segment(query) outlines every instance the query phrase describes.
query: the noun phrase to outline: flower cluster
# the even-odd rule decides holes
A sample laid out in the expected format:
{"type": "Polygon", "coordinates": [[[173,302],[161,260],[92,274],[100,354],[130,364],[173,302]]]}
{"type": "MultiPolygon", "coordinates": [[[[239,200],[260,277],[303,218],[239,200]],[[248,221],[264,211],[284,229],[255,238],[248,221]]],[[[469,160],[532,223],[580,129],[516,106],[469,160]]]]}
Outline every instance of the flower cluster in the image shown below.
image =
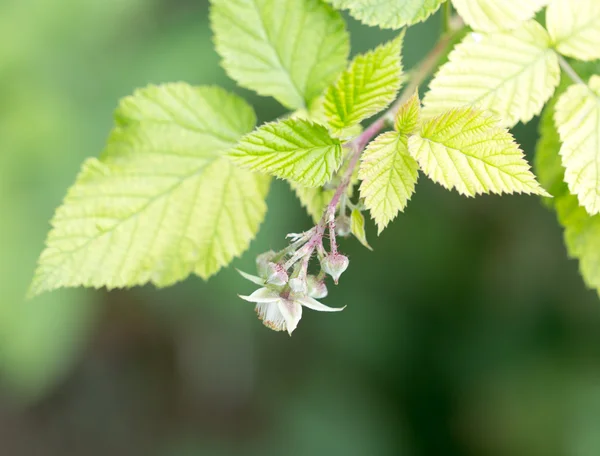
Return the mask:
{"type": "Polygon", "coordinates": [[[330,240],[331,252],[326,252],[323,246],[322,240],[325,229],[321,223],[308,232],[289,235],[292,239],[291,244],[280,252],[268,251],[258,256],[256,261],[258,276],[239,271],[242,276],[261,287],[248,296],[239,296],[245,300],[256,304],[255,309],[259,317],[267,327],[277,331],[286,330],[291,335],[301,319],[303,306],[313,310],[330,312],[343,310],[343,308],[330,308],[317,300],[327,296],[328,292],[324,279],[327,274],[331,276],[336,284],[349,264],[348,258],[337,251],[333,222],[330,226],[332,236],[330,240]],[[316,275],[308,274],[308,267],[315,251],[320,263],[320,272],[316,275]]]}

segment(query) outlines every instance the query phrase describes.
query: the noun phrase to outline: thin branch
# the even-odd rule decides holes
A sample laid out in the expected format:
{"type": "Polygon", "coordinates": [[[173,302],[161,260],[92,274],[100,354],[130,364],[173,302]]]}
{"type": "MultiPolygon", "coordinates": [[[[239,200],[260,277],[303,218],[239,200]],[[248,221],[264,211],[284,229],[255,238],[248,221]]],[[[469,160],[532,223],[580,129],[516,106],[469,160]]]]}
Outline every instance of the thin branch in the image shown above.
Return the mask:
{"type": "Polygon", "coordinates": [[[323,218],[325,222],[335,214],[335,210],[342,194],[346,191],[352,180],[352,175],[362,153],[367,144],[379,133],[384,129],[387,124],[392,124],[397,112],[403,104],[407,102],[414,93],[436,69],[441,59],[446,53],[454,38],[464,25],[460,20],[454,20],[450,21],[453,23],[451,32],[443,35],[436,45],[418,65],[410,73],[409,79],[410,81],[403,91],[401,95],[387,112],[364,130],[365,131],[347,146],[354,148],[349,162],[347,171],[328,206],[323,218]]]}
{"type": "Polygon", "coordinates": [[[557,54],[560,66],[574,83],[579,84],[587,85],[563,56],[557,54]]]}
{"type": "Polygon", "coordinates": [[[452,4],[449,0],[443,4],[441,14],[442,12],[442,33],[446,34],[452,31],[452,16],[453,18],[452,9],[452,4]]]}
{"type": "MultiPolygon", "coordinates": [[[[318,246],[322,245],[322,240],[327,227],[334,221],[337,205],[351,184],[353,175],[361,155],[368,143],[384,129],[393,122],[397,112],[402,105],[407,102],[414,93],[436,69],[441,59],[447,52],[453,40],[464,27],[462,20],[458,16],[447,17],[449,31],[443,35],[435,46],[408,76],[410,81],[403,91],[401,95],[387,112],[365,129],[361,135],[345,145],[352,150],[346,171],[343,177],[318,224],[313,228],[312,235],[299,255],[311,255],[318,246]]],[[[291,263],[296,259],[294,258],[287,262],[291,263]]]]}

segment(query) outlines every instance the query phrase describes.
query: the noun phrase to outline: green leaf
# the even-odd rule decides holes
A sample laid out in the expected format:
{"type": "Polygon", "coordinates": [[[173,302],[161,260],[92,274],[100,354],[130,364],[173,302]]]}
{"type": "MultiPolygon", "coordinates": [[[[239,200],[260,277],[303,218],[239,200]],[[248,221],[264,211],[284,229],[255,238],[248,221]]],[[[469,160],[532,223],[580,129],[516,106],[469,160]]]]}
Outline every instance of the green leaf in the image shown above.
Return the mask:
{"type": "Polygon", "coordinates": [[[351,231],[353,235],[358,239],[361,244],[370,250],[372,249],[368,242],[366,238],[365,225],[365,220],[363,214],[357,209],[353,209],[351,215],[351,231]]]}
{"type": "Polygon", "coordinates": [[[411,25],[425,20],[438,9],[445,0],[326,0],[336,8],[341,9],[347,9],[353,17],[370,26],[377,26],[388,29],[397,29],[407,25],[411,25]]]}
{"type": "Polygon", "coordinates": [[[546,31],[536,22],[530,21],[514,31],[484,35],[473,33],[469,35],[449,54],[449,62],[441,67],[424,98],[423,116],[434,117],[456,107],[472,106],[491,111],[497,115],[505,126],[513,126],[519,121],[526,122],[539,113],[545,103],[551,96],[560,80],[560,70],[557,56],[550,46],[550,39],[546,31]]]}
{"type": "Polygon", "coordinates": [[[272,96],[289,109],[306,108],[331,83],[346,66],[349,50],[349,37],[340,14],[319,0],[212,0],[211,19],[216,48],[223,59],[223,65],[228,75],[242,86],[265,96],[272,96]]]}
{"type": "MultiPolygon", "coordinates": [[[[565,242],[570,257],[579,260],[579,269],[587,286],[596,290],[600,293],[600,215],[590,216],[583,207],[579,206],[577,198],[569,193],[567,186],[563,181],[564,177],[564,170],[559,153],[561,147],[560,138],[554,122],[555,106],[559,98],[558,94],[566,90],[570,82],[565,79],[558,89],[558,93],[546,107],[540,122],[540,138],[537,145],[535,162],[536,170],[541,182],[554,195],[553,206],[557,210],[559,221],[565,229],[564,234],[565,242]]],[[[586,63],[575,66],[578,73],[586,77],[600,70],[600,65],[591,63],[586,63]]]]}
{"type": "Polygon", "coordinates": [[[315,223],[318,223],[321,218],[326,207],[333,197],[335,193],[335,190],[329,189],[325,189],[322,187],[303,187],[294,183],[289,183],[301,202],[302,206],[306,208],[307,212],[311,217],[315,223]]]}
{"type": "Polygon", "coordinates": [[[417,131],[420,125],[420,120],[421,106],[418,91],[415,91],[415,94],[405,103],[401,106],[396,115],[394,124],[395,130],[401,134],[410,135],[417,131]]]}
{"type": "MultiPolygon", "coordinates": [[[[290,182],[290,186],[294,191],[301,202],[302,206],[306,208],[308,215],[310,215],[315,223],[318,223],[323,215],[325,209],[335,194],[335,190],[347,173],[349,163],[348,156],[351,151],[348,151],[343,161],[342,165],[327,183],[322,186],[316,187],[304,187],[293,182],[290,182]]],[[[358,170],[355,169],[351,182],[347,189],[346,193],[349,199],[353,196],[355,184],[358,182],[358,170]]]]}
{"type": "Polygon", "coordinates": [[[557,51],[568,56],[587,61],[600,58],[600,2],[596,0],[552,0],[546,12],[546,25],[557,51]]]}
{"type": "Polygon", "coordinates": [[[304,118],[325,126],[329,129],[330,135],[343,141],[348,141],[359,136],[363,130],[362,124],[356,124],[347,128],[340,129],[336,129],[331,126],[325,110],[325,94],[322,96],[317,98],[312,104],[309,110],[305,111],[298,111],[293,115],[298,118],[304,118]]]}
{"type": "Polygon", "coordinates": [[[600,213],[600,76],[592,76],[588,86],[581,84],[571,86],[559,99],[556,106],[555,120],[563,145],[560,151],[562,162],[566,170],[565,179],[572,194],[577,195],[580,203],[592,215],[600,213]]]}
{"type": "Polygon", "coordinates": [[[424,173],[434,181],[449,189],[455,188],[459,193],[469,196],[485,193],[520,193],[548,195],[536,181],[521,151],[509,132],[498,126],[497,120],[488,114],[472,108],[460,108],[448,112],[425,123],[422,127],[420,134],[409,138],[409,152],[415,157],[424,173]]]}
{"type": "Polygon", "coordinates": [[[342,147],[339,141],[330,137],[326,128],[322,126],[303,119],[290,119],[265,124],[253,132],[241,138],[236,147],[229,151],[229,155],[234,162],[240,166],[251,170],[270,174],[280,178],[286,179],[307,187],[318,187],[330,180],[334,172],[339,168],[342,161],[342,147]]]}
{"type": "Polygon", "coordinates": [[[583,207],[579,206],[576,198],[571,196],[568,196],[557,199],[556,206],[560,222],[565,227],[564,238],[570,258],[575,258],[579,260],[579,270],[587,286],[598,291],[600,296],[600,215],[590,216],[583,207]]]}
{"type": "MultiPolygon", "coordinates": [[[[554,118],[556,109],[556,105],[561,96],[568,88],[572,86],[572,82],[570,78],[563,76],[555,94],[545,107],[539,122],[539,139],[536,148],[534,167],[537,175],[542,186],[548,190],[555,198],[551,199],[545,199],[544,202],[553,206],[556,201],[556,197],[569,195],[568,185],[564,181],[564,170],[559,153],[561,146],[561,139],[556,127],[554,118]]],[[[596,73],[600,73],[600,62],[573,62],[573,66],[576,72],[587,79],[596,73]]]]}
{"type": "Polygon", "coordinates": [[[256,233],[266,211],[265,199],[270,179],[234,167],[224,155],[224,151],[235,144],[238,138],[253,127],[255,120],[253,109],[240,98],[215,87],[193,87],[180,83],[148,87],[125,99],[116,113],[122,124],[114,130],[100,159],[88,159],[61,207],[56,212],[30,291],[32,295],[61,287],[82,286],[115,288],[153,283],[158,286],[165,286],[183,279],[193,272],[204,278],[209,277],[245,250],[256,233]]]}
{"type": "Polygon", "coordinates": [[[491,32],[503,30],[510,30],[518,27],[525,21],[532,19],[539,10],[547,4],[549,0],[451,0],[460,15],[469,26],[475,30],[486,32],[491,32]]]}
{"type": "Polygon", "coordinates": [[[536,169],[545,186],[551,189],[552,193],[555,197],[553,206],[556,210],[560,224],[564,227],[564,240],[570,257],[579,260],[579,270],[587,286],[595,290],[600,294],[600,215],[590,216],[583,207],[579,206],[577,198],[569,193],[562,180],[563,169],[559,153],[560,145],[559,136],[552,119],[552,105],[546,109],[542,120],[543,124],[540,129],[541,136],[536,149],[536,169]]]}
{"type": "Polygon", "coordinates": [[[401,54],[404,31],[396,39],[384,44],[365,54],[357,56],[346,71],[342,73],[336,83],[327,90],[324,102],[324,108],[332,130],[337,131],[354,126],[363,120],[379,112],[389,105],[395,98],[401,84],[402,67],[401,54]]]}
{"type": "Polygon", "coordinates": [[[362,182],[360,188],[360,194],[378,227],[378,234],[396,217],[399,211],[403,211],[414,191],[418,176],[418,164],[408,153],[406,136],[400,135],[395,132],[388,132],[379,136],[368,145],[362,156],[359,171],[359,178],[362,182]]]}
{"type": "Polygon", "coordinates": [[[558,99],[558,95],[566,90],[566,78],[564,78],[555,95],[546,106],[543,111],[540,120],[538,129],[539,137],[534,158],[534,168],[540,183],[554,198],[544,198],[543,203],[550,207],[554,207],[556,201],[556,197],[568,195],[569,191],[564,179],[564,170],[558,153],[561,145],[560,137],[556,128],[554,120],[555,107],[558,99]]]}

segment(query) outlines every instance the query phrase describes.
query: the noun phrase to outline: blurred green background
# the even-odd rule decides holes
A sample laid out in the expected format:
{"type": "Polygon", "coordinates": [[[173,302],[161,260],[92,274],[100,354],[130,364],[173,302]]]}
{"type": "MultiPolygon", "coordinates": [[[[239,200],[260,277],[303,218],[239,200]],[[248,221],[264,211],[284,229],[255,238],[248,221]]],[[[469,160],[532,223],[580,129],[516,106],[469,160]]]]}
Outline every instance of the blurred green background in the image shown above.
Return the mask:
{"type": "MultiPolygon", "coordinates": [[[[306,313],[293,338],[263,328],[250,306],[235,295],[253,289],[230,268],[206,283],[195,277],[163,291],[149,287],[118,292],[65,290],[26,302],[23,298],[52,216],[85,157],[99,155],[112,123],[112,112],[119,98],[146,84],[182,80],[195,84],[220,84],[247,97],[264,121],[283,114],[277,103],[237,88],[225,75],[211,44],[207,0],[0,0],[0,456],[125,455],[264,455],[598,456],[600,452],[600,307],[596,293],[585,290],[574,262],[567,260],[556,218],[533,196],[462,198],[422,179],[408,210],[379,237],[369,225],[372,254],[350,239],[342,244],[352,264],[325,303],[348,308],[339,314],[306,313]]],[[[267,219],[251,250],[233,265],[250,271],[256,253],[283,246],[285,233],[307,229],[311,223],[287,187],[278,181],[271,190],[267,219]]],[[[408,31],[405,55],[406,66],[414,65],[438,39],[439,16],[408,31]]],[[[362,52],[392,35],[350,21],[353,52],[362,52]]],[[[536,140],[536,124],[514,131],[530,159],[536,140]]]]}

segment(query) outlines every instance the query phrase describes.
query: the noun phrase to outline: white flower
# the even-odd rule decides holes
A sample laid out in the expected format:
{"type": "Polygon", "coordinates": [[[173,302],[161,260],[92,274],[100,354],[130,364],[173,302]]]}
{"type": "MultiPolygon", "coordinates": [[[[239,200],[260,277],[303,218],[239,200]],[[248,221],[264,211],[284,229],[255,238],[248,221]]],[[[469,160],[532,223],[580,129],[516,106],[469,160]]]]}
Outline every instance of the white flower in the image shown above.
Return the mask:
{"type": "Polygon", "coordinates": [[[276,291],[265,287],[257,290],[249,296],[240,296],[243,300],[256,303],[255,309],[259,317],[266,326],[276,331],[283,331],[285,328],[290,335],[296,328],[302,316],[302,306],[318,311],[330,312],[343,310],[345,306],[341,308],[331,308],[310,297],[303,295],[297,296],[289,295],[287,298],[282,296],[276,291]]]}

